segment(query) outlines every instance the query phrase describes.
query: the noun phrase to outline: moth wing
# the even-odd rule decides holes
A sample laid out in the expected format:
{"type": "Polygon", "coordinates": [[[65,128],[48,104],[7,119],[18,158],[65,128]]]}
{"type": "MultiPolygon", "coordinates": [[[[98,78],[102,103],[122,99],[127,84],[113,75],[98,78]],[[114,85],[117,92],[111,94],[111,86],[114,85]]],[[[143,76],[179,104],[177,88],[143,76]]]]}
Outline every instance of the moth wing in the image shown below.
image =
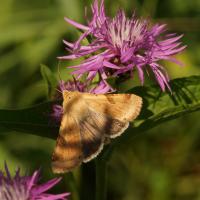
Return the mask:
{"type": "Polygon", "coordinates": [[[83,162],[87,162],[91,160],[99,154],[103,148],[105,137],[113,138],[118,136],[126,130],[129,124],[128,122],[122,122],[116,119],[114,119],[104,114],[97,113],[97,112],[88,108],[88,116],[81,124],[80,122],[81,132],[81,136],[82,140],[83,150],[84,157],[83,162]]]}
{"type": "Polygon", "coordinates": [[[103,148],[104,142],[104,131],[105,131],[100,121],[98,120],[96,120],[95,115],[92,111],[91,113],[88,109],[88,114],[86,118],[79,123],[80,125],[80,129],[82,145],[83,153],[83,162],[88,162],[99,154],[103,148]]]}
{"type": "Polygon", "coordinates": [[[83,93],[83,97],[86,103],[89,107],[91,109],[98,113],[103,114],[110,117],[110,118],[118,120],[122,122],[129,122],[133,120],[139,115],[142,105],[142,98],[136,95],[132,94],[112,94],[98,95],[86,93],[83,93]]]}
{"type": "Polygon", "coordinates": [[[83,121],[79,122],[80,126],[80,130],[82,143],[83,153],[83,162],[87,162],[91,160],[99,154],[103,148],[104,142],[105,137],[108,137],[113,138],[121,134],[127,128],[129,123],[127,122],[122,122],[118,120],[105,115],[106,114],[101,114],[94,111],[89,108],[88,109],[88,114],[86,118],[83,121]]]}
{"type": "Polygon", "coordinates": [[[130,94],[114,94],[98,95],[86,93],[77,93],[70,92],[70,97],[68,93],[64,93],[64,107],[68,109],[67,113],[63,117],[61,123],[59,134],[54,152],[52,158],[52,168],[55,173],[62,173],[71,170],[77,166],[82,162],[86,162],[94,158],[102,150],[105,136],[112,138],[117,136],[121,134],[128,127],[129,121],[131,121],[137,117],[140,111],[142,103],[142,99],[136,95],[130,94]],[[73,99],[72,103],[68,103],[68,99],[73,99]],[[73,118],[70,114],[75,114],[76,117],[73,118]]]}
{"type": "Polygon", "coordinates": [[[57,139],[55,148],[52,157],[52,169],[54,173],[63,173],[69,171],[70,171],[77,166],[80,165],[83,159],[82,145],[81,142],[80,129],[79,125],[76,120],[72,117],[65,115],[64,114],[61,124],[59,132],[59,135],[57,139]]]}

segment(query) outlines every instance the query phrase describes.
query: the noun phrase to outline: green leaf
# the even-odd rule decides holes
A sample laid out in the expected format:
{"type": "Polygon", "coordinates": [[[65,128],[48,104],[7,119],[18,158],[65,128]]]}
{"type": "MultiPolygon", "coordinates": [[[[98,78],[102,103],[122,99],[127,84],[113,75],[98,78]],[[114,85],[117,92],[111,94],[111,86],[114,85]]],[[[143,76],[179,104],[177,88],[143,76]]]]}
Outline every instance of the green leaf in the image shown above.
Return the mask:
{"type": "Polygon", "coordinates": [[[33,107],[25,109],[17,110],[0,110],[0,133],[8,131],[16,131],[33,134],[36,135],[49,138],[56,138],[58,133],[59,127],[59,126],[51,117],[52,108],[53,104],[57,103],[59,102],[44,102],[46,103],[39,104],[33,107]]]}
{"type": "Polygon", "coordinates": [[[142,110],[139,117],[134,122],[127,132],[127,134],[124,134],[123,137],[124,139],[128,139],[136,134],[133,133],[139,133],[143,131],[147,130],[167,121],[177,118],[189,113],[200,110],[200,76],[190,76],[192,77],[174,79],[170,83],[173,93],[167,92],[162,92],[158,86],[156,85],[145,87],[139,86],[141,87],[136,87],[128,91],[128,93],[133,93],[138,95],[143,98],[143,105],[142,110]]]}
{"type": "MultiPolygon", "coordinates": [[[[192,77],[176,79],[170,82],[172,88],[173,94],[161,92],[160,88],[157,86],[140,87],[136,87],[129,91],[129,93],[137,94],[143,98],[143,105],[141,113],[137,120],[131,125],[127,132],[117,139],[115,139],[115,144],[119,141],[129,139],[135,135],[134,133],[139,133],[142,131],[144,131],[156,126],[164,122],[184,115],[195,111],[200,110],[200,76],[190,76],[192,77]]],[[[1,129],[14,130],[37,135],[44,137],[52,138],[56,138],[59,128],[59,124],[53,121],[51,117],[52,108],[53,104],[57,104],[59,102],[48,102],[33,106],[35,107],[19,110],[0,110],[0,133],[1,129]]]]}
{"type": "Polygon", "coordinates": [[[57,88],[58,82],[55,76],[51,71],[46,65],[41,64],[41,73],[43,77],[44,81],[45,80],[47,87],[47,98],[50,99],[52,98],[55,92],[55,91],[56,86],[57,88]]]}

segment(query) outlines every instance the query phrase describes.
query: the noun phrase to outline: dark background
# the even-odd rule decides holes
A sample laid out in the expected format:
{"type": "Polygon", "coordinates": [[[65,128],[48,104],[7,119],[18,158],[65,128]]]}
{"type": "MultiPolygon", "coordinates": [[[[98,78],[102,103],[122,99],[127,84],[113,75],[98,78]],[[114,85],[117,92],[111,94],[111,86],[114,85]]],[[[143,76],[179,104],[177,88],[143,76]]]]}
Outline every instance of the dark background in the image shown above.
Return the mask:
{"type": "MultiPolygon", "coordinates": [[[[0,108],[23,108],[45,100],[45,85],[40,73],[40,64],[47,64],[57,75],[58,65],[57,57],[66,53],[62,42],[64,38],[70,41],[77,39],[79,33],[63,20],[64,15],[85,24],[84,11],[85,6],[89,6],[93,2],[86,0],[33,0],[1,0],[0,5],[0,108]]],[[[127,144],[120,144],[113,154],[108,166],[108,195],[110,200],[196,200],[200,199],[200,113],[194,113],[173,121],[165,123],[136,137],[127,144]]],[[[168,62],[164,63],[171,77],[174,78],[200,74],[200,0],[105,0],[107,14],[113,16],[119,8],[124,8],[130,17],[134,10],[140,16],[149,18],[156,22],[167,23],[170,31],[184,34],[183,43],[189,47],[181,54],[176,57],[185,64],[184,69],[168,62]]],[[[56,141],[21,133],[9,132],[0,135],[0,166],[1,170],[5,159],[13,172],[17,166],[21,167],[23,172],[31,172],[35,169],[41,167],[43,174],[43,181],[54,176],[50,170],[51,155],[56,141]]],[[[56,190],[61,191],[70,190],[71,187],[67,184],[69,176],[65,175],[64,179],[56,190]]],[[[71,61],[61,64],[61,75],[65,81],[70,75],[65,67],[72,64],[71,61]]],[[[77,184],[79,184],[79,170],[75,170],[77,184]]]]}

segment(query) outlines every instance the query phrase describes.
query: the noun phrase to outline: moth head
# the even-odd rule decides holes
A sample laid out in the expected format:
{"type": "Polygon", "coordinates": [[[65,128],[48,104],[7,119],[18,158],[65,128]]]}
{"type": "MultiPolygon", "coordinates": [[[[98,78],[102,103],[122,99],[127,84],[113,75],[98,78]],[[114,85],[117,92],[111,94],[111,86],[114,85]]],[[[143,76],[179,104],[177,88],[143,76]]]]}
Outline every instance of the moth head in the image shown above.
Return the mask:
{"type": "Polygon", "coordinates": [[[63,107],[64,113],[67,112],[73,111],[74,112],[78,109],[80,109],[82,104],[82,97],[80,92],[76,91],[70,91],[64,90],[63,93],[63,107]]]}
{"type": "Polygon", "coordinates": [[[62,93],[63,99],[65,99],[69,96],[71,92],[67,90],[63,90],[62,93]]]}
{"type": "Polygon", "coordinates": [[[72,91],[64,90],[62,94],[63,96],[63,100],[65,101],[69,101],[67,102],[71,101],[76,97],[80,96],[80,93],[77,91],[72,91]]]}

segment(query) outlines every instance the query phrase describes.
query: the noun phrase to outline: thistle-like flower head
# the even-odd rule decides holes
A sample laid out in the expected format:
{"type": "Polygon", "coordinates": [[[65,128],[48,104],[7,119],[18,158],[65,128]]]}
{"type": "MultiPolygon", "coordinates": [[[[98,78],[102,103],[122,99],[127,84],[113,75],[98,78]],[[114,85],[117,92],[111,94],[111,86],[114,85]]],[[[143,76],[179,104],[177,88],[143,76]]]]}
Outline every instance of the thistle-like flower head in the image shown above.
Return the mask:
{"type": "MultiPolygon", "coordinates": [[[[184,50],[187,46],[181,46],[181,42],[179,41],[182,35],[172,34],[166,34],[166,24],[159,24],[151,25],[150,20],[140,19],[136,18],[135,14],[130,18],[126,18],[124,11],[120,10],[114,18],[106,17],[104,6],[104,0],[101,0],[99,7],[98,0],[95,0],[92,6],[92,11],[93,17],[88,23],[88,25],[83,25],[65,17],[66,21],[84,32],[74,44],[67,41],[64,41],[71,53],[70,55],[59,57],[62,59],[74,59],[86,56],[89,57],[80,64],[76,66],[70,66],[76,70],[73,73],[77,75],[78,78],[87,73],[87,80],[92,80],[98,74],[107,86],[106,79],[110,76],[119,76],[123,74],[127,74],[131,76],[136,69],[142,84],[144,83],[144,72],[150,75],[152,71],[155,78],[163,91],[167,88],[170,89],[168,76],[165,68],[161,65],[160,60],[166,60],[171,61],[181,65],[173,56],[178,53],[184,50]],[[86,46],[82,45],[81,41],[88,36],[93,40],[86,46]]],[[[111,91],[111,87],[108,87],[106,92],[111,91]]]]}
{"type": "Polygon", "coordinates": [[[47,191],[57,184],[60,180],[59,178],[56,178],[42,184],[38,184],[39,179],[40,175],[39,171],[35,171],[32,176],[21,176],[20,173],[20,169],[17,170],[14,177],[11,177],[11,175],[6,164],[5,165],[5,175],[1,170],[0,173],[0,199],[3,200],[55,200],[66,200],[66,197],[70,195],[67,193],[59,194],[55,195],[47,193],[47,191]]]}

